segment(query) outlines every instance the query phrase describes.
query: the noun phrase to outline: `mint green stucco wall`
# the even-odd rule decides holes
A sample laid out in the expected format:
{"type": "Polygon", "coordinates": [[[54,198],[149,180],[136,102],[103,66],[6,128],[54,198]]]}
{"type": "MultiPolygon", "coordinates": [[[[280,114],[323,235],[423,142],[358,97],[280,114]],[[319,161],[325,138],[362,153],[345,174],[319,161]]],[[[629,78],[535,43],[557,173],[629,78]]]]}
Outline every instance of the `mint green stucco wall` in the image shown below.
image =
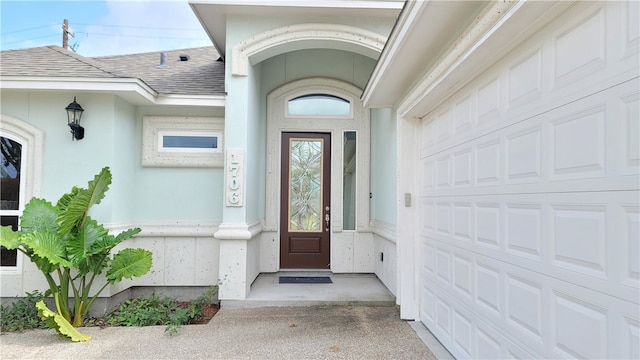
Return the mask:
{"type": "Polygon", "coordinates": [[[381,221],[390,224],[396,224],[397,195],[396,192],[397,181],[396,140],[397,130],[394,115],[392,109],[371,109],[371,174],[370,183],[372,196],[371,203],[371,219],[381,221]]]}
{"type": "Polygon", "coordinates": [[[178,167],[174,168],[158,167],[141,167],[141,156],[142,122],[144,116],[180,116],[203,117],[224,117],[224,110],[220,108],[194,107],[184,106],[154,107],[150,106],[136,108],[135,136],[139,145],[131,155],[135,160],[134,174],[136,194],[133,196],[136,200],[134,217],[138,222],[154,223],[159,221],[168,224],[177,224],[181,223],[194,224],[219,224],[222,219],[222,215],[224,179],[222,168],[198,168],[178,167]]]}
{"type": "MultiPolygon", "coordinates": [[[[112,95],[76,94],[77,100],[85,110],[81,123],[85,130],[85,139],[78,141],[72,141],[68,126],[65,108],[73,99],[73,94],[38,92],[16,92],[2,91],[0,104],[2,113],[34,126],[44,132],[44,142],[40,186],[37,190],[39,196],[54,201],[67,192],[75,185],[84,186],[104,166],[113,166],[112,146],[108,145],[113,136],[114,103],[115,99],[112,95]]],[[[101,213],[108,216],[104,209],[101,213]]]]}
{"type": "Polygon", "coordinates": [[[325,77],[340,80],[354,85],[362,89],[366,86],[368,79],[376,64],[375,60],[362,55],[346,51],[329,49],[310,49],[295,51],[273,57],[262,62],[263,73],[262,86],[264,97],[273,90],[289,82],[310,77],[325,77]]]}
{"type": "Polygon", "coordinates": [[[54,202],[75,185],[86,187],[87,182],[105,166],[110,166],[113,177],[113,181],[105,199],[92,209],[92,216],[104,223],[117,225],[198,223],[209,224],[218,224],[222,218],[223,168],[163,168],[141,167],[142,139],[142,120],[145,115],[164,116],[197,116],[224,117],[224,109],[218,108],[178,106],[161,106],[137,107],[113,95],[86,94],[82,93],[26,92],[3,90],[0,97],[1,113],[38,127],[44,134],[40,188],[36,189],[38,196],[54,202]],[[73,100],[73,95],[85,110],[81,123],[85,130],[85,139],[72,142],[64,107],[73,100]]]}

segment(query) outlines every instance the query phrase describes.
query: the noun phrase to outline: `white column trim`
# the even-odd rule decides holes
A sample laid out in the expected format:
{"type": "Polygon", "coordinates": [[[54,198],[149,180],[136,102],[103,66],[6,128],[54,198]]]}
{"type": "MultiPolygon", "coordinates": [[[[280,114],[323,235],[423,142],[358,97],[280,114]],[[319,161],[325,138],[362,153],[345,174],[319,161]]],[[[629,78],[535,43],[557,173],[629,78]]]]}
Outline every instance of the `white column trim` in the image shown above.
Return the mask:
{"type": "Polygon", "coordinates": [[[219,225],[217,231],[213,234],[216,239],[225,240],[249,240],[261,233],[264,227],[262,221],[258,220],[248,224],[243,223],[233,224],[228,223],[219,225]]]}

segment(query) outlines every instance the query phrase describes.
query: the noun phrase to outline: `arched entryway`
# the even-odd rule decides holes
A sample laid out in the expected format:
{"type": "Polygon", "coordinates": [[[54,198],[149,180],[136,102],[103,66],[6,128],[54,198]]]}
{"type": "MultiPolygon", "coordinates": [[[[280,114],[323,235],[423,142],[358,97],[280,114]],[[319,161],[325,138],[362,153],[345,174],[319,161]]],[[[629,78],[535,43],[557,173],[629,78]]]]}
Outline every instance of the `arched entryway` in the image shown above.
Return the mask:
{"type": "Polygon", "coordinates": [[[359,99],[360,89],[345,82],[324,78],[309,78],[288,83],[269,93],[267,101],[267,159],[265,232],[273,232],[273,237],[280,240],[272,245],[278,248],[277,268],[315,269],[322,268],[338,272],[371,272],[363,258],[371,258],[373,251],[372,235],[369,228],[369,116],[359,99]],[[299,178],[299,172],[313,173],[312,177],[299,178]],[[317,256],[328,261],[322,262],[312,262],[317,256]]]}

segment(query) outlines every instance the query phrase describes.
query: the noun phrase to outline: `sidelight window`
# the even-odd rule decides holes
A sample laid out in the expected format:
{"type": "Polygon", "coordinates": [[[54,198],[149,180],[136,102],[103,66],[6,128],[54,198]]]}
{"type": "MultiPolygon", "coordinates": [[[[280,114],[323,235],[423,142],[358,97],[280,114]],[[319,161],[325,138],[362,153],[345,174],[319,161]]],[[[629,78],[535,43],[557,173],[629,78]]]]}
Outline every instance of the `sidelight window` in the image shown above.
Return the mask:
{"type": "Polygon", "coordinates": [[[356,181],[357,155],[356,131],[345,131],[343,141],[343,230],[355,230],[356,228],[356,181]]]}

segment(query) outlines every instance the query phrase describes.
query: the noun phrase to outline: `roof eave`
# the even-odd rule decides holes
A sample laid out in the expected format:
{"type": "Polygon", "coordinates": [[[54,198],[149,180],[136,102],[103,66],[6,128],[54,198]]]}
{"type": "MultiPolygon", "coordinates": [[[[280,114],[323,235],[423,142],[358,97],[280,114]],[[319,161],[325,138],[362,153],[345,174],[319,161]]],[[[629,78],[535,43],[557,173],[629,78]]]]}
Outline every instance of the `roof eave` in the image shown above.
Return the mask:
{"type": "MultiPolygon", "coordinates": [[[[430,44],[424,40],[425,28],[417,33],[413,27],[419,27],[423,24],[432,24],[427,17],[444,8],[425,9],[433,2],[412,2],[415,7],[410,11],[403,11],[382,55],[363,93],[362,99],[367,107],[397,107],[398,116],[422,118],[454,91],[458,90],[517,45],[567,8],[574,2],[555,2],[533,1],[501,2],[492,1],[481,7],[481,11],[473,16],[473,21],[467,24],[459,23],[455,26],[463,26],[464,30],[451,41],[442,43],[441,48],[424,51],[430,44]],[[432,64],[420,71],[400,62],[408,58],[415,64],[432,64]]],[[[448,2],[447,6],[461,6],[462,2],[448,2]]],[[[441,31],[441,29],[432,29],[429,31],[441,31]]]]}
{"type": "Polygon", "coordinates": [[[399,16],[382,53],[369,79],[362,96],[365,107],[392,107],[402,96],[407,88],[411,87],[420,73],[450,46],[461,29],[467,28],[469,20],[485,6],[487,2],[477,1],[407,1],[399,16]]]}
{"type": "Polygon", "coordinates": [[[225,107],[226,101],[226,96],[222,95],[174,95],[162,94],[157,97],[156,102],[157,105],[193,106],[221,107],[225,107]]]}
{"type": "Polygon", "coordinates": [[[301,14],[311,15],[334,14],[337,9],[343,14],[350,12],[356,16],[396,16],[398,11],[403,8],[404,0],[353,0],[349,1],[339,0],[326,0],[321,2],[316,0],[189,0],[189,4],[200,23],[209,36],[212,42],[223,59],[225,58],[226,46],[226,20],[228,15],[240,13],[244,15],[256,15],[265,16],[272,13],[280,17],[287,16],[295,16],[301,14]]]}
{"type": "Polygon", "coordinates": [[[224,107],[226,98],[222,95],[187,95],[159,94],[140,79],[132,78],[85,78],[63,77],[37,77],[15,76],[0,76],[0,90],[50,91],[74,92],[78,91],[117,95],[134,105],[170,105],[193,106],[207,106],[224,107]]]}

